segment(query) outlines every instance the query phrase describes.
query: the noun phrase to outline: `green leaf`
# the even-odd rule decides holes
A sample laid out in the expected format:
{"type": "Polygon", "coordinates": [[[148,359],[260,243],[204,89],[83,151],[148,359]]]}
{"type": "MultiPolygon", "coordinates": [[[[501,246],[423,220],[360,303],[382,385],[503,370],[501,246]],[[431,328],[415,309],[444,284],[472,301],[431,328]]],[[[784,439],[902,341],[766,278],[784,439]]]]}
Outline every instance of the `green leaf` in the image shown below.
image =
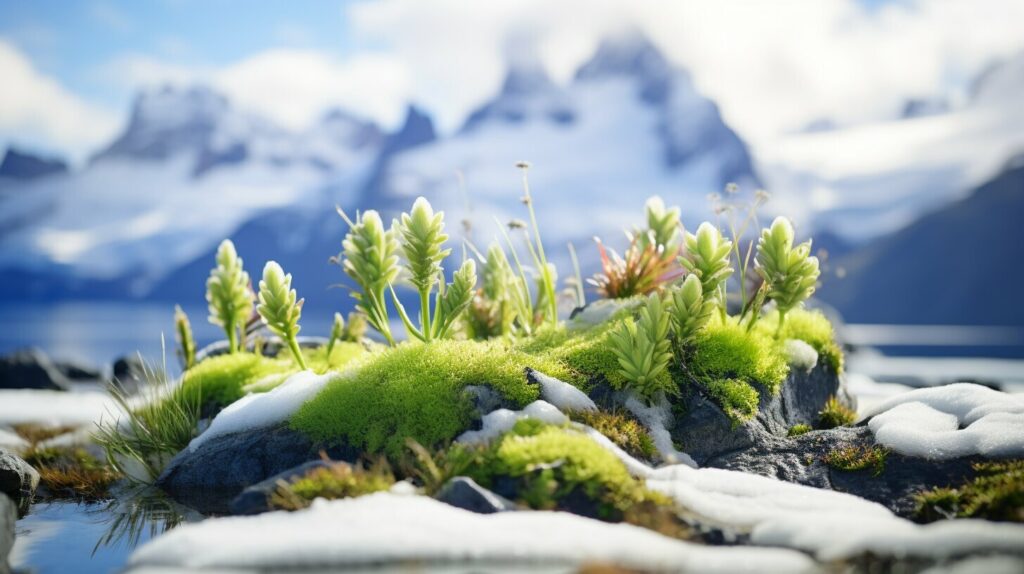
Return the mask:
{"type": "Polygon", "coordinates": [[[298,346],[297,335],[300,330],[299,320],[301,315],[302,300],[297,300],[297,292],[291,288],[292,276],[285,273],[277,262],[271,260],[265,264],[262,279],[259,284],[259,290],[257,311],[268,328],[287,343],[297,364],[304,370],[306,365],[298,346]]]}

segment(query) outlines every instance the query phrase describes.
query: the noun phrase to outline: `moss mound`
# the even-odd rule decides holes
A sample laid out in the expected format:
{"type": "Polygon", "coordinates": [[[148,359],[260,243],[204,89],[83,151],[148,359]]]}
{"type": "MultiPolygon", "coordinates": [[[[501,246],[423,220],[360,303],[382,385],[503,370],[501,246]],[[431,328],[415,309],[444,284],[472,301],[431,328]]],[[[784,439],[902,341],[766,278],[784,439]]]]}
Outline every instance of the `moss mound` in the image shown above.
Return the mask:
{"type": "Polygon", "coordinates": [[[269,503],[272,508],[287,510],[296,510],[308,507],[317,498],[334,499],[355,497],[387,490],[395,483],[395,478],[389,466],[382,461],[368,468],[341,462],[332,463],[327,466],[316,468],[287,484],[281,484],[270,496],[269,503]]]}
{"type": "Polygon", "coordinates": [[[309,368],[320,375],[329,371],[340,370],[368,354],[366,347],[360,343],[344,341],[337,341],[328,357],[326,345],[312,349],[303,349],[302,353],[309,368]]]}
{"type": "Polygon", "coordinates": [[[200,396],[204,405],[224,407],[245,395],[244,388],[271,375],[288,373],[296,368],[290,360],[274,359],[250,353],[236,353],[212,357],[203,361],[187,371],[183,377],[181,392],[189,396],[200,396]]]}
{"type": "Polygon", "coordinates": [[[304,405],[291,419],[291,426],[317,441],[328,444],[343,443],[370,453],[402,454],[407,437],[427,446],[434,446],[452,439],[469,426],[472,414],[470,399],[462,390],[468,385],[489,385],[514,405],[523,406],[538,398],[540,391],[525,380],[525,368],[531,367],[559,378],[570,378],[573,373],[562,364],[542,356],[531,356],[499,342],[484,342],[443,340],[427,344],[404,344],[368,356],[357,372],[332,382],[316,397],[304,405]]]}
{"type": "Polygon", "coordinates": [[[706,384],[727,379],[760,384],[773,393],[777,393],[789,372],[786,355],[779,340],[757,329],[750,331],[731,320],[710,324],[697,337],[692,353],[686,362],[689,369],[700,381],[706,384]]]}
{"type": "Polygon", "coordinates": [[[825,457],[826,464],[835,469],[850,472],[870,469],[873,476],[879,476],[884,472],[886,460],[889,454],[889,450],[883,447],[875,446],[866,447],[850,446],[830,451],[825,457]]]}
{"type": "Polygon", "coordinates": [[[588,425],[607,437],[614,443],[632,456],[642,459],[651,460],[657,452],[653,439],[645,428],[631,415],[623,411],[615,411],[611,412],[587,410],[585,411],[573,411],[566,413],[572,420],[588,425]]]}
{"type": "Polygon", "coordinates": [[[830,429],[853,424],[857,417],[856,412],[851,409],[840,402],[835,396],[829,398],[824,407],[819,413],[817,425],[819,429],[830,429]]]}
{"type": "Polygon", "coordinates": [[[734,428],[739,425],[754,418],[757,413],[759,402],[758,392],[748,383],[738,379],[716,379],[708,382],[706,388],[708,392],[722,408],[732,421],[734,428]]]}
{"type": "MultiPolygon", "coordinates": [[[[834,329],[831,323],[821,311],[815,310],[795,309],[787,313],[780,335],[780,340],[797,339],[806,342],[817,351],[820,361],[829,366],[833,372],[838,373],[843,370],[844,358],[841,348],[836,342],[834,329]]],[[[771,311],[763,317],[754,329],[766,335],[773,336],[777,329],[778,323],[778,311],[771,311]]]]}

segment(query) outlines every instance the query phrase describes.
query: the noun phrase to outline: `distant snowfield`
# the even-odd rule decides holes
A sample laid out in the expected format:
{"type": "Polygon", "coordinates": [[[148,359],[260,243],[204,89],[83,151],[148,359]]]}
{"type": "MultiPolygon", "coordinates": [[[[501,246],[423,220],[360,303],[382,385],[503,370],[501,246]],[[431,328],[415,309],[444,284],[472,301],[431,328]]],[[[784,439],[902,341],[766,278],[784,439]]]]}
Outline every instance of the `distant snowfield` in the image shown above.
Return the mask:
{"type": "Polygon", "coordinates": [[[119,411],[117,404],[106,392],[93,391],[85,392],[73,392],[23,389],[9,390],[0,390],[0,426],[6,426],[22,424],[36,424],[42,426],[91,426],[102,418],[112,416],[119,411]]]}

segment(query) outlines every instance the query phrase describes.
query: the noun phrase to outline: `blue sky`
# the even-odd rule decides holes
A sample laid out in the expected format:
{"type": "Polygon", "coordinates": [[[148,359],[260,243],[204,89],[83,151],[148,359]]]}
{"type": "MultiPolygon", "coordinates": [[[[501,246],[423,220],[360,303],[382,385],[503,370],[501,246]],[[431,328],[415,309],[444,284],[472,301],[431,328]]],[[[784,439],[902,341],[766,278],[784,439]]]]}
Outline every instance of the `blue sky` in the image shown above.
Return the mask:
{"type": "Polygon", "coordinates": [[[391,127],[400,121],[405,106],[412,101],[431,112],[443,131],[452,129],[499,88],[509,57],[537,59],[557,81],[568,82],[577,66],[591,54],[603,36],[624,25],[645,31],[675,63],[690,70],[700,90],[718,102],[727,120],[748,140],[764,142],[824,117],[844,124],[889,119],[909,98],[962,97],[968,82],[985,66],[1024,50],[1024,2],[1013,0],[787,0],[776,2],[725,0],[666,2],[659,0],[415,0],[264,2],[213,0],[114,1],[0,0],[0,75],[7,84],[0,92],[0,149],[11,143],[81,159],[110,139],[123,124],[136,91],[164,84],[207,84],[224,93],[232,102],[295,130],[316,121],[327,107],[342,106],[391,127]]]}

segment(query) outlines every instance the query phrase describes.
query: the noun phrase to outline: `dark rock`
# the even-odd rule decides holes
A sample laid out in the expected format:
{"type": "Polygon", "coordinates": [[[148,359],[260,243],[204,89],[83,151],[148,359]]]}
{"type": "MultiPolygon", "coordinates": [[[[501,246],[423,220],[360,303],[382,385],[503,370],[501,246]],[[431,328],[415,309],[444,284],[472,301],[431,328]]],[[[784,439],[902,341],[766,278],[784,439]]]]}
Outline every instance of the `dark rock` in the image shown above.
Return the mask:
{"type": "Polygon", "coordinates": [[[145,383],[146,374],[147,368],[141,358],[137,356],[123,356],[116,359],[112,368],[113,383],[124,392],[130,394],[136,393],[145,383]]]}
{"type": "Polygon", "coordinates": [[[73,382],[86,381],[98,381],[103,378],[100,370],[90,365],[73,361],[58,361],[53,364],[66,378],[73,382]]]}
{"type": "Polygon", "coordinates": [[[0,447],[0,493],[8,496],[18,502],[22,513],[27,509],[34,495],[39,482],[39,474],[33,467],[19,457],[0,447]]]}
{"type": "Polygon", "coordinates": [[[66,390],[70,387],[70,382],[41,350],[34,348],[29,348],[16,351],[0,359],[0,388],[11,389],[66,390]]]}
{"type": "Polygon", "coordinates": [[[436,496],[438,500],[459,508],[482,514],[487,514],[505,511],[516,510],[517,507],[515,503],[493,492],[482,487],[470,478],[459,476],[451,479],[443,486],[436,496]]]}
{"type": "Polygon", "coordinates": [[[791,438],[768,436],[752,447],[741,452],[730,453],[707,461],[707,466],[758,474],[805,485],[845,492],[882,504],[900,516],[909,517],[914,511],[913,495],[920,491],[940,487],[961,485],[973,476],[972,463],[980,461],[981,457],[966,457],[945,461],[921,459],[890,453],[886,460],[884,470],[875,477],[872,470],[848,471],[831,468],[824,461],[828,453],[837,449],[849,447],[869,448],[875,445],[873,434],[865,425],[810,432],[800,436],[791,438]]]}
{"type": "Polygon", "coordinates": [[[800,423],[813,423],[830,396],[836,396],[847,405],[852,403],[841,383],[841,378],[826,365],[820,363],[809,372],[793,369],[778,393],[774,395],[758,386],[760,401],[757,415],[746,423],[736,426],[720,407],[696,385],[688,385],[682,391],[682,395],[673,402],[677,404],[674,423],[670,431],[672,436],[697,463],[703,465],[710,460],[732,452],[743,451],[761,443],[770,442],[773,437],[785,438],[791,426],[800,423]]]}
{"type": "Polygon", "coordinates": [[[272,476],[258,483],[248,487],[232,500],[229,507],[232,514],[237,515],[254,515],[269,511],[269,497],[277,489],[279,482],[291,482],[304,476],[314,469],[328,467],[331,463],[322,459],[308,461],[298,466],[272,476]]]}
{"type": "MultiPolygon", "coordinates": [[[[320,457],[318,446],[303,434],[289,428],[286,423],[275,426],[215,437],[205,442],[194,452],[186,448],[175,456],[155,483],[177,500],[204,513],[229,513],[231,501],[243,490],[268,478],[320,457]]],[[[353,461],[361,454],[351,449],[334,447],[324,450],[331,459],[353,461]]]]}
{"type": "Polygon", "coordinates": [[[9,554],[13,546],[15,535],[15,526],[17,518],[17,513],[16,504],[8,497],[4,494],[0,494],[0,574],[5,574],[9,572],[8,559],[9,554]]]}

